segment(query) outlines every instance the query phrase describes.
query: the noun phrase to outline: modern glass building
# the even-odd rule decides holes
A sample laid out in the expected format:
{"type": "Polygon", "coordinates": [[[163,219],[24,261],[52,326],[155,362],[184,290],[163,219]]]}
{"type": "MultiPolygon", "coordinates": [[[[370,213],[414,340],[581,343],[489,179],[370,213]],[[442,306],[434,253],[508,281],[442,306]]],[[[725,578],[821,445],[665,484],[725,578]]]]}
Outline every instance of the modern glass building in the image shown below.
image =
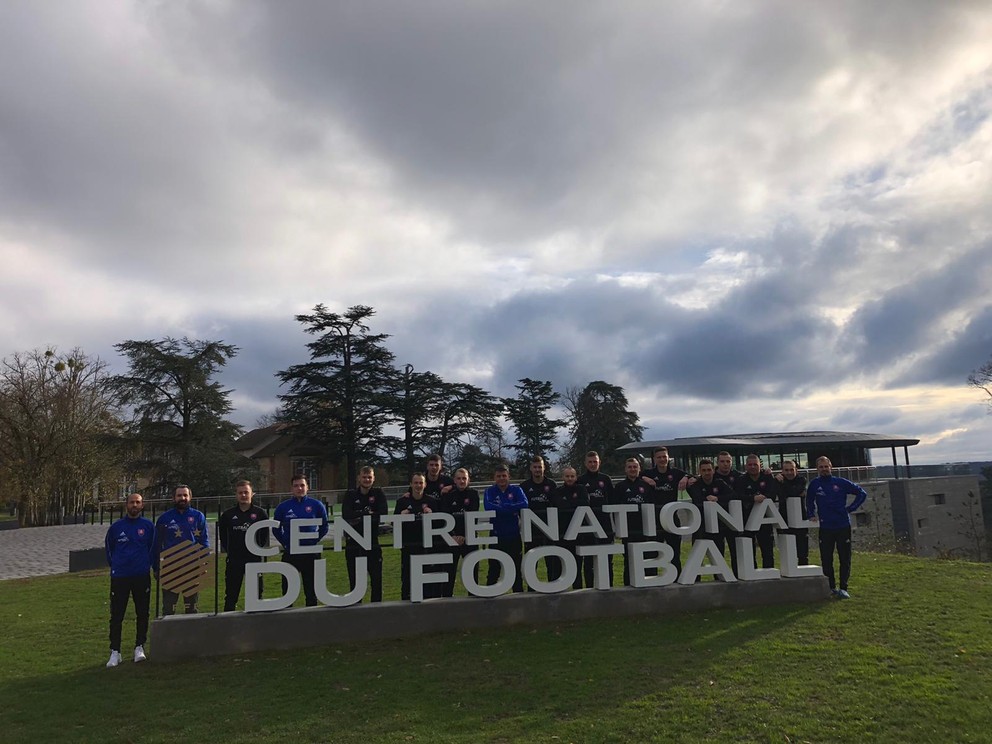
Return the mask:
{"type": "Polygon", "coordinates": [[[719,451],[728,451],[734,458],[736,467],[742,470],[747,454],[758,454],[765,466],[777,471],[784,460],[794,460],[800,469],[815,469],[815,460],[821,456],[828,456],[835,468],[850,474],[870,477],[873,470],[871,449],[891,449],[892,462],[898,479],[901,469],[904,477],[911,477],[908,448],[919,443],[919,439],[880,434],[827,431],[736,434],[636,442],[629,443],[617,450],[650,457],[655,447],[666,446],[677,466],[689,472],[696,472],[698,461],[702,459],[715,459],[719,451]],[[897,447],[903,450],[904,466],[900,469],[897,458],[897,447]]]}

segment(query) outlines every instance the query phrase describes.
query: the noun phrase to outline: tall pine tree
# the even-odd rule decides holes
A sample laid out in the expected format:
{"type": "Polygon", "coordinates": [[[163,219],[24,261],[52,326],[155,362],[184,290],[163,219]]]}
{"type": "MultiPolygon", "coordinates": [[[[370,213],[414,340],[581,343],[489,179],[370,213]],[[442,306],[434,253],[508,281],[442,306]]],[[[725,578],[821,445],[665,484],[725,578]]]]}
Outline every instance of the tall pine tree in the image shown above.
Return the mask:
{"type": "Polygon", "coordinates": [[[296,315],[296,320],[303,324],[305,332],[317,338],[306,345],[310,352],[310,361],[290,367],[275,374],[289,391],[281,396],[282,413],[296,431],[341,454],[347,462],[347,485],[355,485],[359,462],[376,459],[388,448],[389,440],[383,434],[384,426],[397,420],[395,397],[399,376],[393,365],[394,355],[383,346],[388,334],[371,334],[368,322],[376,312],[369,306],[357,305],[340,314],[328,310],[324,304],[317,304],[311,313],[296,315]]]}

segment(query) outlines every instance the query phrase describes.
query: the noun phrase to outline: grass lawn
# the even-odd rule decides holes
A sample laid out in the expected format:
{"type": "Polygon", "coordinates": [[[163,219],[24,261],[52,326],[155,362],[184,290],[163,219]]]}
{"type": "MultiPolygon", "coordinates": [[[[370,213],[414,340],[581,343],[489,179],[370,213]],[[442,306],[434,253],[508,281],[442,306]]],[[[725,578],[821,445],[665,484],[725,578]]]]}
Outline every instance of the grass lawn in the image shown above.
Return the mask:
{"type": "MultiPolygon", "coordinates": [[[[106,670],[108,576],[99,572],[0,582],[0,742],[90,741],[347,742],[634,742],[649,741],[750,742],[989,742],[992,734],[992,565],[859,553],[855,555],[852,600],[661,618],[646,617],[454,634],[351,646],[344,642],[320,649],[208,659],[174,665],[155,664],[153,643],[149,663],[106,670]]],[[[398,596],[398,553],[387,549],[387,599],[398,596]]],[[[134,636],[131,612],[125,622],[125,658],[134,636]]],[[[336,575],[344,574],[340,554],[327,554],[336,575]]],[[[213,608],[212,583],[201,599],[201,609],[213,608]]]]}

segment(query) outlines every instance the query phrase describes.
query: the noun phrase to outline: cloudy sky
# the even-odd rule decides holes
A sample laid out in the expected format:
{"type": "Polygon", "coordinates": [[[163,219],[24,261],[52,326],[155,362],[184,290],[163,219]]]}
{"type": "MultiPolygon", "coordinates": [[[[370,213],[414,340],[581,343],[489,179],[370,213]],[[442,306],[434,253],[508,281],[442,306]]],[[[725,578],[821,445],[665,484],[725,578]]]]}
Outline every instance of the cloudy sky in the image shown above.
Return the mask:
{"type": "Polygon", "coordinates": [[[624,386],[651,439],[753,431],[839,429],[920,437],[913,462],[992,459],[992,417],[965,378],[992,355],[992,9],[987,2],[416,2],[12,2],[0,6],[0,356],[37,347],[81,348],[120,367],[113,343],[171,335],[226,340],[242,349],[221,378],[234,392],[238,422],[249,425],[277,405],[275,371],[305,360],[305,337],[292,317],[321,302],[338,311],[360,302],[377,308],[374,331],[388,333],[397,361],[507,395],[521,376],[552,380],[558,390],[600,379],[624,386]]]}

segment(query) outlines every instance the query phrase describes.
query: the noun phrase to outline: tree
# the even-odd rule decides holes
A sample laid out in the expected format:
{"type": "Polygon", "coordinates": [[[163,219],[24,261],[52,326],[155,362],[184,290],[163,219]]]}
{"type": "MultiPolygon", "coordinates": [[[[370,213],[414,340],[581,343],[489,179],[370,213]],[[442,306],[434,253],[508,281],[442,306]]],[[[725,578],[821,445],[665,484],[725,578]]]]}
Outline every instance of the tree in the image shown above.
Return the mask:
{"type": "Polygon", "coordinates": [[[992,413],[992,357],[987,362],[968,376],[967,381],[969,385],[984,392],[989,398],[986,402],[989,407],[989,412],[992,413]]]}
{"type": "Polygon", "coordinates": [[[367,322],[376,312],[370,307],[356,304],[343,314],[331,312],[322,304],[317,304],[311,313],[294,316],[305,326],[305,332],[317,337],[307,345],[311,361],[290,367],[275,374],[289,391],[281,396],[282,412],[295,430],[319,443],[343,454],[347,464],[347,483],[355,484],[359,461],[373,459],[389,448],[390,440],[382,434],[384,426],[395,421],[397,373],[393,366],[394,355],[382,345],[389,336],[385,334],[371,334],[367,322]]]}
{"type": "Polygon", "coordinates": [[[128,435],[136,447],[136,456],[131,464],[133,469],[149,478],[151,486],[164,495],[178,483],[188,484],[195,495],[210,495],[228,492],[235,479],[246,474],[244,461],[234,452],[233,443],[241,433],[240,427],[225,418],[232,411],[230,392],[213,379],[238,351],[237,347],[217,341],[166,338],[158,341],[125,341],[114,346],[128,361],[128,374],[115,376],[111,382],[119,403],[132,411],[128,435]]]}
{"type": "Polygon", "coordinates": [[[470,437],[483,435],[502,414],[503,403],[482,389],[466,383],[448,383],[432,372],[416,373],[411,365],[405,365],[397,395],[397,412],[403,434],[403,457],[409,478],[417,469],[417,457],[436,452],[450,460],[453,448],[459,452],[470,437]]]}
{"type": "Polygon", "coordinates": [[[553,390],[551,382],[521,378],[515,386],[519,392],[517,398],[504,398],[503,403],[516,435],[516,441],[508,446],[517,452],[517,465],[525,464],[529,457],[539,454],[546,455],[558,449],[556,437],[557,431],[567,423],[563,420],[550,418],[548,413],[559,400],[561,396],[553,390]]]}
{"type": "Polygon", "coordinates": [[[439,398],[438,394],[445,384],[439,376],[431,372],[415,372],[413,365],[406,364],[402,373],[395,398],[396,402],[395,408],[403,434],[402,449],[407,481],[417,470],[417,454],[428,454],[432,446],[433,423],[441,413],[439,398]]]}
{"type": "Polygon", "coordinates": [[[628,409],[628,402],[623,388],[598,380],[589,383],[584,389],[568,388],[565,395],[565,405],[569,418],[569,437],[567,451],[568,460],[574,464],[582,464],[586,451],[595,450],[600,453],[603,469],[607,472],[622,471],[623,457],[616,454],[617,448],[633,441],[639,441],[643,433],[638,414],[628,409]]]}
{"type": "Polygon", "coordinates": [[[461,450],[470,439],[485,436],[495,427],[502,433],[500,422],[504,408],[504,403],[481,388],[467,383],[447,383],[439,390],[438,401],[440,414],[435,428],[437,440],[436,450],[441,453],[445,453],[455,444],[461,450]]]}
{"type": "Polygon", "coordinates": [[[120,424],[107,384],[106,365],[98,359],[90,359],[78,348],[65,355],[52,350],[16,353],[0,362],[0,477],[4,498],[17,501],[20,524],[27,526],[59,523],[65,515],[80,513],[95,491],[114,496],[121,477],[118,451],[120,424]]]}
{"type": "Polygon", "coordinates": [[[992,467],[986,466],[981,468],[982,479],[979,483],[981,503],[985,526],[987,532],[992,532],[992,467]]]}

